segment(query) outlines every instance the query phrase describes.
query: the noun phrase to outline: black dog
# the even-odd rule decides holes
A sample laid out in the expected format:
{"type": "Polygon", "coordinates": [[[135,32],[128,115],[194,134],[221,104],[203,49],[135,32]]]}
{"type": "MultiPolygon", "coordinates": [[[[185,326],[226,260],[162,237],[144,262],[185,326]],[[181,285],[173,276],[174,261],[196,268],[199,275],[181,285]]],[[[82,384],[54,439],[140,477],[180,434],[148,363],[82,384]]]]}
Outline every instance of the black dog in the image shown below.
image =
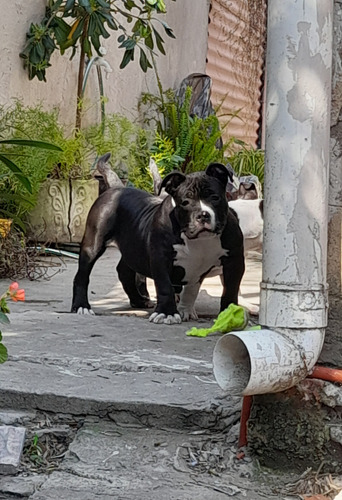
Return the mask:
{"type": "Polygon", "coordinates": [[[244,259],[243,236],[234,212],[228,208],[225,191],[228,178],[227,168],[220,164],[210,164],[204,172],[196,172],[186,176],[179,172],[172,173],[165,177],[161,186],[169,196],[162,198],[134,188],[125,187],[109,188],[100,195],[90,210],[80,251],[78,271],[74,280],[72,311],[79,313],[92,313],[87,296],[90,272],[97,259],[103,254],[109,241],[114,240],[122,255],[117,269],[120,280],[132,306],[144,308],[148,306],[148,298],[138,290],[136,273],[152,278],[156,286],[157,304],[154,312],[150,317],[151,322],[171,324],[190,319],[197,319],[194,304],[203,279],[213,267],[222,265],[223,283],[223,293],[221,299],[221,311],[231,303],[237,303],[239,286],[244,272],[244,259]],[[180,292],[180,302],[176,306],[175,291],[180,292]]]}

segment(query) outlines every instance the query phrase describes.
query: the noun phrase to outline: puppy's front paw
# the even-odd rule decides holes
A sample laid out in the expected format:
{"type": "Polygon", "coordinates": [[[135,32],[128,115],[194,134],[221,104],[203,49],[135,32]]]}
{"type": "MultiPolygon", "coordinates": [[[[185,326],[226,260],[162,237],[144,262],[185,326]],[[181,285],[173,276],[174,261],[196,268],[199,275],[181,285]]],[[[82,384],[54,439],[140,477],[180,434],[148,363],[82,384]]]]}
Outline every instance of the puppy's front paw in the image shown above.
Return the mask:
{"type": "Polygon", "coordinates": [[[177,312],[173,315],[166,315],[162,313],[155,312],[150,315],[149,320],[149,321],[157,324],[161,324],[162,323],[171,325],[172,324],[180,324],[182,321],[181,317],[177,312]]]}
{"type": "Polygon", "coordinates": [[[95,315],[94,311],[85,307],[79,307],[76,312],[76,314],[81,315],[95,315]]]}
{"type": "Polygon", "coordinates": [[[183,321],[198,320],[198,316],[196,311],[194,307],[189,308],[185,307],[183,307],[179,305],[178,308],[179,311],[182,319],[183,321]]]}
{"type": "Polygon", "coordinates": [[[238,300],[238,304],[247,309],[250,315],[253,315],[258,316],[259,314],[259,306],[251,303],[246,300],[240,296],[239,296],[238,300]]]}

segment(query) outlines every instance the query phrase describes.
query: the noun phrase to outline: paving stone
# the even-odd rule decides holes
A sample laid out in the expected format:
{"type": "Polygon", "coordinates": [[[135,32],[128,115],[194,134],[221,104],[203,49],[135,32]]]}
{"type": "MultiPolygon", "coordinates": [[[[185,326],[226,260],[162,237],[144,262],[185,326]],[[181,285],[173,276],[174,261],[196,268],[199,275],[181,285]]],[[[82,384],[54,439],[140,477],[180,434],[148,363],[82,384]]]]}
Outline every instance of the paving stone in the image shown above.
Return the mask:
{"type": "Polygon", "coordinates": [[[40,474],[42,475],[34,475],[26,477],[6,476],[0,477],[0,500],[3,498],[10,499],[12,500],[16,498],[25,498],[29,497],[34,494],[35,491],[39,489],[46,480],[48,476],[40,474]]]}
{"type": "Polygon", "coordinates": [[[24,425],[28,423],[34,419],[36,415],[36,412],[28,411],[17,411],[9,409],[7,410],[0,410],[0,424],[5,425],[12,425],[19,424],[24,425]]]}
{"type": "Polygon", "coordinates": [[[17,473],[24,444],[26,430],[24,427],[4,426],[0,426],[0,474],[15,474],[17,473]]]}

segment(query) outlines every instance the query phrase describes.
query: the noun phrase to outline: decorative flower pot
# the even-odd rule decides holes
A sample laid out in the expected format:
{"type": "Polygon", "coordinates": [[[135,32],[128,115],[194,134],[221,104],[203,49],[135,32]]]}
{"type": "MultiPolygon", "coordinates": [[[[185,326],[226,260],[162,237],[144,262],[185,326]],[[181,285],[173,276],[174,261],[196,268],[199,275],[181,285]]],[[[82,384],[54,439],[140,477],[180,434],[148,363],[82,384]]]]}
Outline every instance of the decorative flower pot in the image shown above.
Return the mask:
{"type": "Polygon", "coordinates": [[[59,243],[63,244],[80,243],[83,237],[87,216],[90,209],[99,194],[99,185],[98,181],[94,179],[88,180],[58,180],[48,179],[43,184],[40,191],[37,204],[30,214],[28,228],[28,236],[35,241],[45,243],[59,243]]]}

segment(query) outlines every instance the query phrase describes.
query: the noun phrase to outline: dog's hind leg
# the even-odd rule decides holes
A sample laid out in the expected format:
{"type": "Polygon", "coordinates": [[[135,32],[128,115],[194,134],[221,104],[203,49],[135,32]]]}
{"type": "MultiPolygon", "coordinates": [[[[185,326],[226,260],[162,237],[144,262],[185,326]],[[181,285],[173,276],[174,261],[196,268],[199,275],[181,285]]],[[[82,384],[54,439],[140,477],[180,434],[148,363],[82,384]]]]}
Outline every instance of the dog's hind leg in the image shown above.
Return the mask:
{"type": "Polygon", "coordinates": [[[138,273],[136,273],[136,286],[141,296],[147,300],[150,300],[150,296],[147,288],[146,277],[138,273]]]}
{"type": "Polygon", "coordinates": [[[117,270],[119,279],[121,282],[124,290],[128,296],[130,301],[131,307],[136,308],[148,308],[153,306],[149,299],[148,292],[146,286],[146,282],[142,283],[140,278],[143,276],[139,275],[133,270],[121,259],[120,260],[116,268],[117,270]]]}

